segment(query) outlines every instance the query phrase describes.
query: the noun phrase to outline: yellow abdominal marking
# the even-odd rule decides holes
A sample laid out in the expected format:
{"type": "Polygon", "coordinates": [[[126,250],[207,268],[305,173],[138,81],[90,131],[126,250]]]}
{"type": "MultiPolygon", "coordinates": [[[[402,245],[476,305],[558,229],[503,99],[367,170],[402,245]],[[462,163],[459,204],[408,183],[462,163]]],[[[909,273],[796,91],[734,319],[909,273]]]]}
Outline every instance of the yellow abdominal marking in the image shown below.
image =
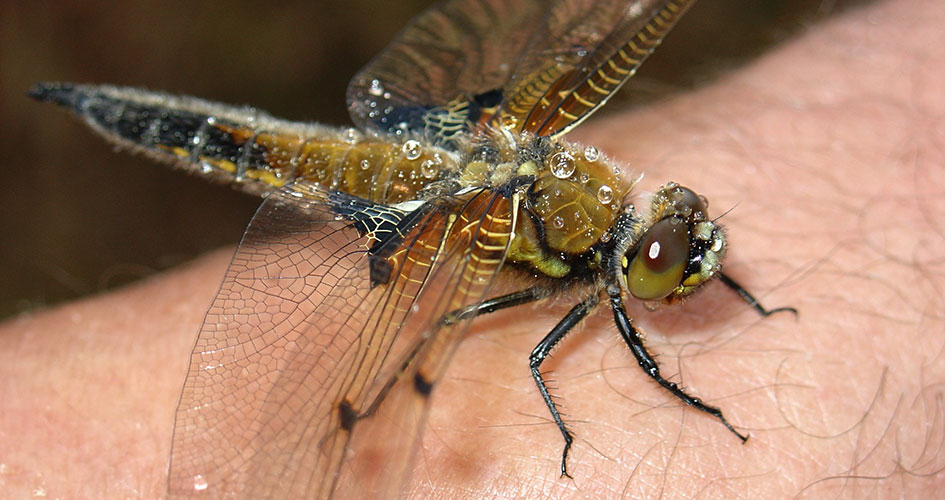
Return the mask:
{"type": "Polygon", "coordinates": [[[251,179],[258,180],[275,187],[280,187],[284,185],[286,181],[283,179],[276,176],[272,171],[255,169],[250,169],[246,171],[245,176],[251,179]]]}

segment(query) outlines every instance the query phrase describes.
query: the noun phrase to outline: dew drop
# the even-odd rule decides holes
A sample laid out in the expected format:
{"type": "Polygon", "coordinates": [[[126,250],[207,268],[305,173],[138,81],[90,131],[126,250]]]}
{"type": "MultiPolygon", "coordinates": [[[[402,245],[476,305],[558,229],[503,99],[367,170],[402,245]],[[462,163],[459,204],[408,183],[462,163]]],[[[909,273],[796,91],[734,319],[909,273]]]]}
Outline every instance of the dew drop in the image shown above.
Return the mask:
{"type": "Polygon", "coordinates": [[[405,156],[409,160],[415,160],[421,156],[422,150],[421,146],[419,142],[411,139],[405,142],[402,147],[402,150],[405,156]]]}
{"type": "Polygon", "coordinates": [[[385,90],[380,80],[376,79],[372,79],[369,86],[368,91],[371,95],[377,96],[381,96],[384,94],[385,90]]]}
{"type": "Polygon", "coordinates": [[[715,239],[712,244],[710,248],[712,251],[717,253],[721,251],[724,245],[724,243],[722,239],[715,239]]]}
{"type": "Polygon", "coordinates": [[[500,122],[501,126],[507,130],[512,130],[517,126],[518,120],[515,116],[511,115],[502,115],[500,122]]]}
{"type": "Polygon", "coordinates": [[[551,157],[550,166],[551,171],[554,176],[561,179],[565,179],[570,177],[574,173],[576,168],[573,156],[567,152],[558,152],[551,157]]]}
{"type": "Polygon", "coordinates": [[[614,193],[611,187],[607,185],[601,185],[597,192],[597,197],[598,201],[602,204],[608,204],[612,202],[614,198],[614,193]]]}
{"type": "Polygon", "coordinates": [[[358,139],[358,133],[356,129],[352,128],[348,128],[343,131],[342,136],[345,143],[351,144],[355,144],[358,139]]]}
{"type": "Polygon", "coordinates": [[[432,179],[437,175],[436,169],[436,165],[433,160],[427,159],[421,163],[421,175],[428,179],[432,179]]]}
{"type": "Polygon", "coordinates": [[[555,216],[552,221],[553,227],[560,229],[564,227],[564,219],[560,216],[555,216]]]}
{"type": "Polygon", "coordinates": [[[600,155],[599,151],[596,147],[592,146],[587,146],[584,150],[584,156],[587,161],[591,162],[595,162],[599,159],[600,155]]]}
{"type": "Polygon", "coordinates": [[[612,238],[610,231],[606,231],[601,235],[600,240],[602,243],[606,243],[610,241],[612,238]]]}
{"type": "Polygon", "coordinates": [[[371,165],[369,161],[370,160],[364,159],[360,161],[360,168],[363,170],[367,170],[369,169],[371,165]]]}

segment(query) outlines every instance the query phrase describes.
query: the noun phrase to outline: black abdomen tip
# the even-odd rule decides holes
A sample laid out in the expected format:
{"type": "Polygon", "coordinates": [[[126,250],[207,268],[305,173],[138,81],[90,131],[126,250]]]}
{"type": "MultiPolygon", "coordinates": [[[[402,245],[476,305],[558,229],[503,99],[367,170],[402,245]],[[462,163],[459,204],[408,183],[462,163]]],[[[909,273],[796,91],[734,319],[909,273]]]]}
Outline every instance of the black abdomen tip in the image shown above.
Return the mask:
{"type": "Polygon", "coordinates": [[[77,94],[76,86],[70,83],[48,82],[43,82],[37,84],[27,92],[30,97],[40,101],[48,102],[52,102],[62,106],[75,107],[77,94]]]}

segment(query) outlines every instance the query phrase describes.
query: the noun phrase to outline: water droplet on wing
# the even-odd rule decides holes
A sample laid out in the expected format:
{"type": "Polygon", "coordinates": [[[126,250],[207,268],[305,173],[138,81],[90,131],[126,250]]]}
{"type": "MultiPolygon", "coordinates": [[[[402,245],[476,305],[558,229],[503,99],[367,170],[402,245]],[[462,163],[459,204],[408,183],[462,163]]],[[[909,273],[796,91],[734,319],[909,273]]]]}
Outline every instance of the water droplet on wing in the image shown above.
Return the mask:
{"type": "Polygon", "coordinates": [[[385,90],[382,83],[377,79],[372,79],[369,86],[368,90],[369,94],[376,96],[381,96],[384,94],[385,90]]]}

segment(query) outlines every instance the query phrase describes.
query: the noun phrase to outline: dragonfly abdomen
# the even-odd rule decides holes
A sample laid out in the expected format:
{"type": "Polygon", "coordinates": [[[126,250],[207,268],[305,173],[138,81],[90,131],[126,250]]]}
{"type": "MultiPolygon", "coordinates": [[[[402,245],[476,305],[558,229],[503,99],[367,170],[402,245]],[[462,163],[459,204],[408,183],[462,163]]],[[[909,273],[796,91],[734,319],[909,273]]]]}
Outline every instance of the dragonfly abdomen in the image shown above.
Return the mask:
{"type": "Polygon", "coordinates": [[[140,151],[200,175],[236,184],[243,190],[260,195],[299,179],[381,203],[391,204],[415,199],[422,188],[458,169],[453,154],[406,137],[392,142],[389,137],[362,133],[355,129],[341,129],[313,124],[299,124],[276,119],[251,107],[234,108],[191,97],[183,97],[131,88],[53,83],[37,85],[31,92],[32,97],[56,103],[71,110],[97,132],[121,146],[140,151]]]}
{"type": "Polygon", "coordinates": [[[232,130],[231,134],[248,138],[254,148],[262,151],[262,164],[258,169],[276,172],[291,172],[290,178],[303,180],[382,204],[395,204],[417,199],[423,189],[432,183],[457,176],[459,171],[457,154],[411,139],[391,141],[389,137],[362,134],[357,129],[327,129],[324,133],[307,136],[276,132],[254,133],[250,130],[232,130]]]}

